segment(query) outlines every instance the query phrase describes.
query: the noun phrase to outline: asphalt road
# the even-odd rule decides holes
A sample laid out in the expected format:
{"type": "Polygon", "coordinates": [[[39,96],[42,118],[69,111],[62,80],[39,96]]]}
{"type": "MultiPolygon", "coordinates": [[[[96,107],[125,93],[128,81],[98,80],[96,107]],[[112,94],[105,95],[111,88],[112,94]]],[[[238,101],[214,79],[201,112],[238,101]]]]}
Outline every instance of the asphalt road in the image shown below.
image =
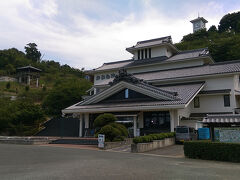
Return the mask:
{"type": "Polygon", "coordinates": [[[92,150],[73,148],[24,145],[14,145],[0,144],[0,180],[16,180],[21,179],[33,180],[44,179],[42,180],[54,179],[58,180],[63,179],[70,180],[85,179],[83,180],[94,179],[109,179],[113,180],[124,179],[145,179],[149,180],[156,179],[185,179],[199,179],[203,180],[212,179],[228,179],[240,179],[240,164],[229,163],[210,161],[196,160],[181,158],[168,158],[156,155],[157,154],[138,154],[102,151],[92,150]]]}

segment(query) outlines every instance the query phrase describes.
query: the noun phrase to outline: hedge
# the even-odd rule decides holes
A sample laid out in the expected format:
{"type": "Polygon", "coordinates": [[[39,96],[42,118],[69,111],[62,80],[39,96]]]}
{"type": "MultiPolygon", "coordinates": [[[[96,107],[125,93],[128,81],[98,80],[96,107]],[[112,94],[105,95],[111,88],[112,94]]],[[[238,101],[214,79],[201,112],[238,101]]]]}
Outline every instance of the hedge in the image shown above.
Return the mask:
{"type": "Polygon", "coordinates": [[[240,143],[223,143],[219,142],[203,141],[186,141],[188,142],[184,142],[184,153],[186,157],[191,158],[209,160],[226,161],[235,162],[240,162],[240,143]]]}
{"type": "Polygon", "coordinates": [[[145,143],[152,142],[154,140],[161,140],[167,138],[174,137],[175,135],[175,133],[173,132],[169,132],[171,133],[166,133],[154,134],[150,134],[145,136],[135,137],[133,140],[133,141],[135,144],[140,143],[145,143]]]}

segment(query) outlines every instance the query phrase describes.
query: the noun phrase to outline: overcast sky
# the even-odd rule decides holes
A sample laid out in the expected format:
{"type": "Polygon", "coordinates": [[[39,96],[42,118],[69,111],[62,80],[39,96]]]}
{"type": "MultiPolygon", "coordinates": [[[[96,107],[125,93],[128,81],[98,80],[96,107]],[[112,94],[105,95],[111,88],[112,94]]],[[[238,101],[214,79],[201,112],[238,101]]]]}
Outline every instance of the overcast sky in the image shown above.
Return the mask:
{"type": "Polygon", "coordinates": [[[26,44],[30,42],[35,42],[44,56],[43,59],[51,59],[58,61],[62,64],[67,64],[73,67],[89,69],[98,67],[106,62],[128,59],[133,56],[124,50],[125,48],[136,44],[137,41],[171,35],[174,42],[179,42],[182,38],[182,36],[192,32],[192,25],[189,21],[197,17],[198,13],[208,20],[207,29],[212,25],[218,25],[221,18],[225,13],[240,11],[240,0],[142,0],[0,0],[0,49],[6,49],[15,47],[23,51],[26,44]]]}

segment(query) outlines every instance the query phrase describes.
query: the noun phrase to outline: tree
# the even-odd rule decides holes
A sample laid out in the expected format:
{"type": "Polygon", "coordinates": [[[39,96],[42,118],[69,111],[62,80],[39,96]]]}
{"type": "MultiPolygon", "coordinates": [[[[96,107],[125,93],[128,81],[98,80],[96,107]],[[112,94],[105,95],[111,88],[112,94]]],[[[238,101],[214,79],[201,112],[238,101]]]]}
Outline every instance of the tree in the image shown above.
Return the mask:
{"type": "Polygon", "coordinates": [[[208,30],[208,32],[217,32],[217,29],[215,25],[212,25],[208,30]]]}
{"type": "Polygon", "coordinates": [[[9,99],[4,98],[6,99],[0,99],[0,134],[17,135],[32,135],[39,130],[39,124],[45,120],[45,116],[43,112],[43,111],[39,105],[34,105],[32,102],[24,100],[20,100],[12,101],[9,99]]]}
{"type": "Polygon", "coordinates": [[[49,93],[44,100],[43,105],[44,108],[49,115],[57,116],[61,115],[61,110],[82,100],[82,96],[85,95],[86,91],[91,87],[91,83],[88,81],[84,79],[73,79],[57,81],[53,88],[49,91],[49,93]]]}
{"type": "Polygon", "coordinates": [[[7,64],[5,68],[8,74],[9,75],[13,74],[15,71],[15,69],[13,65],[12,64],[8,64],[8,66],[7,64]]]}
{"type": "Polygon", "coordinates": [[[107,113],[106,113],[99,115],[94,121],[94,127],[98,129],[99,129],[108,124],[116,121],[117,119],[113,114],[107,113]]]}
{"type": "Polygon", "coordinates": [[[218,30],[219,28],[219,32],[226,32],[231,31],[236,32],[240,32],[240,11],[238,12],[231,13],[224,15],[226,16],[223,16],[219,23],[218,30]]]}
{"type": "Polygon", "coordinates": [[[27,44],[24,48],[25,48],[26,56],[26,57],[30,59],[34,62],[40,62],[41,53],[42,52],[38,51],[37,46],[35,43],[31,43],[27,44]]]}

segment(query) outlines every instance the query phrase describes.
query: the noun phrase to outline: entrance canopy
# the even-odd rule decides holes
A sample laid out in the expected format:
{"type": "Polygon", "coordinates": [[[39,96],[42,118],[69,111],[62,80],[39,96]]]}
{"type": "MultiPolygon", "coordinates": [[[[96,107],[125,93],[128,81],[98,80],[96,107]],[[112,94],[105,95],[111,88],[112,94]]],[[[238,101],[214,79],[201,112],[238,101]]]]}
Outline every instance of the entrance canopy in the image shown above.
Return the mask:
{"type": "Polygon", "coordinates": [[[238,114],[231,115],[225,114],[221,114],[223,115],[207,115],[207,117],[203,119],[203,123],[206,124],[208,124],[210,127],[211,125],[218,126],[225,126],[240,125],[240,115],[238,114]]]}

